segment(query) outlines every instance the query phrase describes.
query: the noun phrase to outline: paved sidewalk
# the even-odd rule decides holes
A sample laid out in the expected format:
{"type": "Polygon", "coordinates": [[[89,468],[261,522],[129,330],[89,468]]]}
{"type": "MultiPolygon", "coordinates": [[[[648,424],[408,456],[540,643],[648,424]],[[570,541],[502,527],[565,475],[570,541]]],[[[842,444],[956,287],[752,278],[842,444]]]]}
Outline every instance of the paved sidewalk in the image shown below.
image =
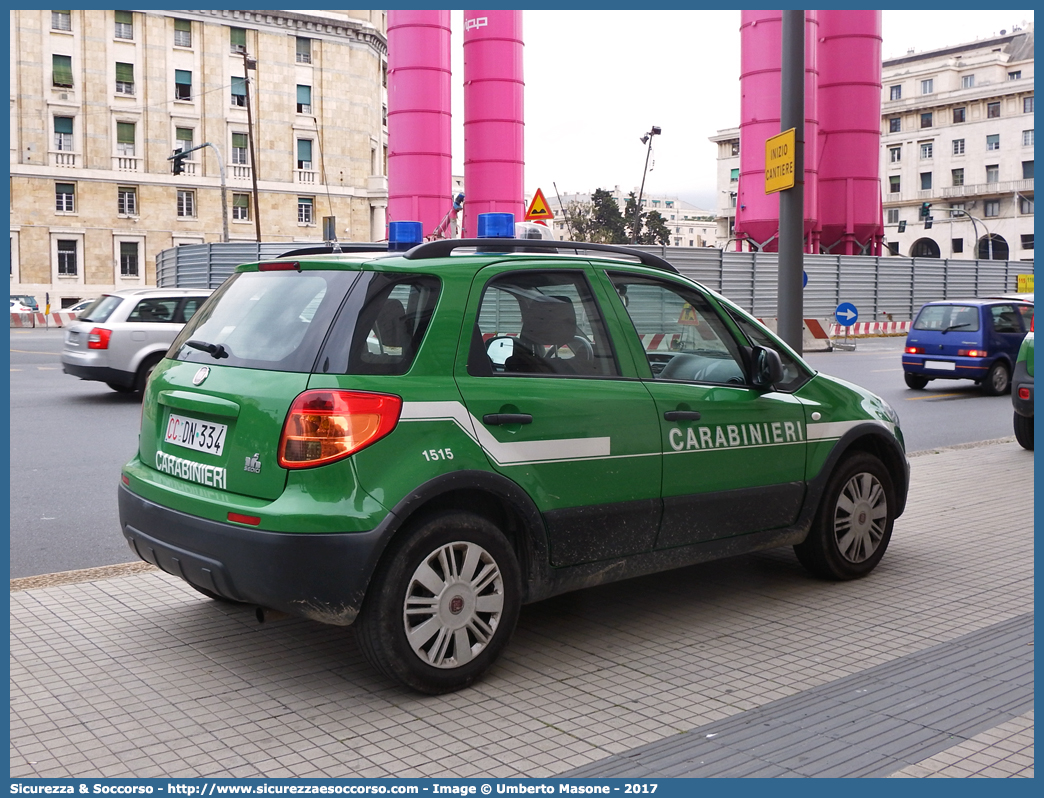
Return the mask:
{"type": "Polygon", "coordinates": [[[689,776],[870,774],[903,777],[1032,775],[1033,454],[1005,441],[913,456],[912,496],[883,562],[868,579],[837,584],[809,579],[789,549],[752,555],[568,594],[524,608],[518,631],[501,661],[479,685],[455,695],[425,698],[404,692],[369,670],[349,631],[294,619],[258,626],[252,608],[209,601],[175,578],[147,569],[112,578],[79,573],[11,583],[11,777],[529,777],[604,775],[665,754],[689,776]],[[715,738],[730,752],[712,767],[698,757],[715,738]],[[765,735],[757,722],[776,724],[776,733],[765,735]]]}

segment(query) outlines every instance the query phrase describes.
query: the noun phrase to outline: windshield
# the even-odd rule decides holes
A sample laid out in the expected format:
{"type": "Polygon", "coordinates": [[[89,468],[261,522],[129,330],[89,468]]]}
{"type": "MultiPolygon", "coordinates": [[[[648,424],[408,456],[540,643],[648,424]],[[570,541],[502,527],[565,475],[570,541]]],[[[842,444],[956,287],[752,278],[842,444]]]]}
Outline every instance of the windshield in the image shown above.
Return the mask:
{"type": "Polygon", "coordinates": [[[103,295],[77,317],[80,321],[99,322],[105,322],[117,307],[124,301],[122,297],[114,295],[103,295]]]}

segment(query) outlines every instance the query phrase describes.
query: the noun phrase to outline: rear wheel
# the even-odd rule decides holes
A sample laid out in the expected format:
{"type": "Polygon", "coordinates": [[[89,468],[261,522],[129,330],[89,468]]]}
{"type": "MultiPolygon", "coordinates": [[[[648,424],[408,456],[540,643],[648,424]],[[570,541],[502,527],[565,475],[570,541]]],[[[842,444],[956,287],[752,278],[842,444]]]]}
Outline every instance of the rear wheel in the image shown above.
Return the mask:
{"type": "Polygon", "coordinates": [[[517,561],[508,540],[490,521],[471,513],[450,511],[427,517],[386,554],[369,587],[358,625],[358,638],[364,654],[376,669],[421,693],[440,694],[466,688],[492,665],[512,634],[520,609],[521,582],[517,561]]]}
{"type": "Polygon", "coordinates": [[[844,459],[830,479],[806,541],[794,547],[799,560],[813,575],[826,579],[845,580],[864,576],[874,569],[884,554],[891,536],[897,504],[891,477],[883,463],[875,456],[860,452],[844,459]]]}
{"type": "Polygon", "coordinates": [[[135,386],[129,386],[111,382],[107,382],[106,385],[113,390],[120,393],[133,393],[137,390],[135,386]]]}
{"type": "Polygon", "coordinates": [[[162,359],[163,354],[157,354],[148,357],[144,360],[138,370],[135,382],[134,391],[144,392],[149,377],[153,371],[162,359]]]}
{"type": "Polygon", "coordinates": [[[981,384],[985,393],[992,396],[1001,395],[1010,390],[1010,375],[1006,364],[1002,361],[997,361],[991,367],[981,384]]]}
{"type": "Polygon", "coordinates": [[[905,381],[908,387],[915,390],[921,390],[925,388],[929,381],[928,378],[906,372],[904,375],[905,381]]]}
{"type": "Polygon", "coordinates": [[[1013,425],[1016,439],[1021,446],[1026,449],[1031,451],[1034,449],[1033,432],[1033,416],[1023,416],[1016,412],[1014,415],[1013,425]]]}

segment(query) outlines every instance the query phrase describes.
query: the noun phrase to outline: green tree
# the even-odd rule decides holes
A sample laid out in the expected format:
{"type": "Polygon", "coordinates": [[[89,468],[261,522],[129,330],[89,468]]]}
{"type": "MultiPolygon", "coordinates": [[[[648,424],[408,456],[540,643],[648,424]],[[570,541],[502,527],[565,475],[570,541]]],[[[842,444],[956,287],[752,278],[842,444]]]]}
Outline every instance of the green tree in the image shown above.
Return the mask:
{"type": "Polygon", "coordinates": [[[617,202],[611,193],[603,189],[597,189],[592,195],[593,217],[593,227],[589,241],[598,243],[617,244],[627,243],[628,239],[624,220],[617,202]]]}
{"type": "Polygon", "coordinates": [[[637,243],[641,243],[641,233],[646,214],[643,212],[637,214],[637,199],[635,194],[632,190],[629,194],[625,204],[624,214],[627,236],[627,241],[633,240],[637,243]]]}
{"type": "Polygon", "coordinates": [[[671,232],[660,213],[654,210],[647,214],[645,220],[645,230],[639,239],[639,243],[650,244],[658,243],[665,246],[669,244],[670,240],[671,232]]]}
{"type": "Polygon", "coordinates": [[[568,203],[564,210],[565,218],[569,231],[570,240],[581,242],[588,242],[593,225],[593,203],[574,200],[568,203]]]}

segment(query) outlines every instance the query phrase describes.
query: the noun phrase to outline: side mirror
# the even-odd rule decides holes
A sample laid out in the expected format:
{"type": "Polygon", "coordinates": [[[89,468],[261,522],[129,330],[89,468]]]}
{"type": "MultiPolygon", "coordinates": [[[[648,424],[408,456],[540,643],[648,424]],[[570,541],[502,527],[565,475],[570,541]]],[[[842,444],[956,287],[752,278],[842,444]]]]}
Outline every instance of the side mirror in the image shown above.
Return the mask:
{"type": "Polygon", "coordinates": [[[752,359],[754,372],[753,382],[756,387],[763,388],[770,388],[783,379],[784,373],[781,358],[775,350],[762,347],[754,347],[752,359]]]}

